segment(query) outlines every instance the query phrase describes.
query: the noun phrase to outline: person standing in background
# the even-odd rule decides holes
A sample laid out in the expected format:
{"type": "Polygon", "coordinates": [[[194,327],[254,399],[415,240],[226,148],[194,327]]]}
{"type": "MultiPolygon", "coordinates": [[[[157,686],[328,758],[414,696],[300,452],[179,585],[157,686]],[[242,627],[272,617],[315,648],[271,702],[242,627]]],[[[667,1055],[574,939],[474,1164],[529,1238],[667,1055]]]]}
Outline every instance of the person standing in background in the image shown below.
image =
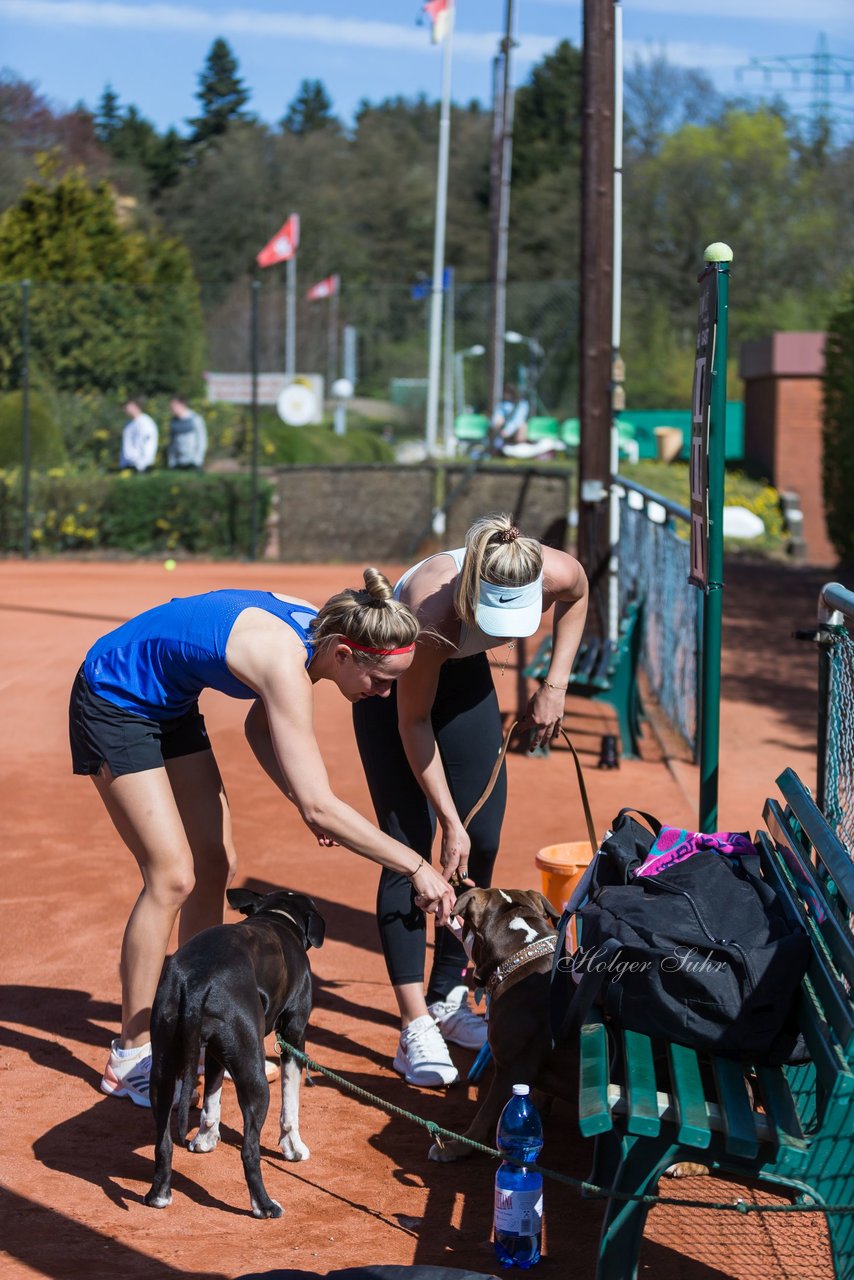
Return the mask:
{"type": "Polygon", "coordinates": [[[167,464],[170,469],[200,470],[203,468],[207,446],[207,433],[204,418],[198,413],[191,409],[182,397],[173,396],[170,402],[172,416],[169,428],[170,433],[167,451],[167,464]]]}
{"type": "Polygon", "coordinates": [[[156,457],[159,435],[157,426],[153,419],[144,412],[139,401],[130,399],[123,404],[124,410],[128,416],[128,420],[123,429],[121,453],[119,463],[120,469],[129,469],[139,472],[145,472],[153,466],[156,457]]]}

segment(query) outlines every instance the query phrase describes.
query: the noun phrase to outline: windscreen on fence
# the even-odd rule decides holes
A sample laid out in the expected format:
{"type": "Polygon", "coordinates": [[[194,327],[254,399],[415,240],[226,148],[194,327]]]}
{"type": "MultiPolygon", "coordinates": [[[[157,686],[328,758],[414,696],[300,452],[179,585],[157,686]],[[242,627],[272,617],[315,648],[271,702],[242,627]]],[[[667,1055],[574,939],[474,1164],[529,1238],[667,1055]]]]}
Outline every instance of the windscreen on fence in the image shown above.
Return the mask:
{"type": "Polygon", "coordinates": [[[620,501],[619,559],[620,569],[620,610],[623,615],[628,599],[642,599],[644,606],[640,663],[648,682],[649,690],[675,730],[686,741],[696,759],[698,726],[698,676],[699,670],[698,591],[689,585],[689,542],[678,530],[677,519],[690,518],[690,512],[620,478],[623,494],[620,501]]]}
{"type": "Polygon", "coordinates": [[[829,823],[854,856],[854,639],[854,594],[832,584],[822,592],[823,609],[837,610],[831,614],[822,653],[826,668],[820,683],[820,737],[819,748],[820,806],[829,823]]]}

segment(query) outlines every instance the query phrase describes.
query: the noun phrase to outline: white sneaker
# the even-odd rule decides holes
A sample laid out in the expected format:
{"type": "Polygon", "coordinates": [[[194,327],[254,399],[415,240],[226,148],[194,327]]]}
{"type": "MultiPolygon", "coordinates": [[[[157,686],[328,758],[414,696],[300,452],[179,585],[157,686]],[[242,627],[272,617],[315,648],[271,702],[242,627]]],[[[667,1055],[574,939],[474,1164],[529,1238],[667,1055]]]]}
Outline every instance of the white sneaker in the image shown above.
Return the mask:
{"type": "Polygon", "coordinates": [[[403,1029],[393,1064],[394,1069],[403,1075],[408,1083],[428,1087],[439,1087],[455,1083],[458,1079],[458,1072],[451,1060],[447,1046],[432,1017],[428,1015],[422,1015],[403,1029]]]}
{"type": "Polygon", "coordinates": [[[100,1083],[100,1090],[117,1097],[127,1097],[138,1106],[150,1108],[149,1091],[150,1075],[152,1058],[150,1044],[140,1046],[138,1052],[126,1057],[120,1057],[116,1052],[118,1041],[114,1040],[111,1044],[110,1056],[100,1083]]]}
{"type": "Polygon", "coordinates": [[[479,1050],[487,1041],[487,1029],[485,1019],[474,1012],[469,1003],[469,990],[465,985],[459,985],[449,992],[444,1001],[438,1001],[428,1006],[429,1013],[438,1025],[438,1029],[445,1041],[468,1049],[479,1050]]]}

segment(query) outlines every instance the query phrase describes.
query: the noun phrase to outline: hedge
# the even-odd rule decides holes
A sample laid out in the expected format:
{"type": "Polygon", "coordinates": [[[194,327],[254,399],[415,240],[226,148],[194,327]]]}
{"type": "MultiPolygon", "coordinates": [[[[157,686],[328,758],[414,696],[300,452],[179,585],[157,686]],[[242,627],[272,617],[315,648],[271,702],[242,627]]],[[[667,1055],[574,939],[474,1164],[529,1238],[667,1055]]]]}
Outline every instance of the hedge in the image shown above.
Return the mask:
{"type": "Polygon", "coordinates": [[[843,300],[828,323],[825,346],[825,371],[823,381],[823,443],[822,476],[827,529],[831,542],[844,564],[854,564],[854,275],[848,280],[843,300]]]}
{"type": "MultiPolygon", "coordinates": [[[[242,474],[152,472],[140,475],[126,471],[107,476],[54,470],[31,475],[30,520],[33,550],[50,552],[89,549],[153,554],[178,551],[213,556],[241,556],[250,554],[251,526],[251,476],[242,474]]],[[[21,552],[23,541],[20,472],[0,472],[0,545],[6,553],[21,552]]],[[[271,506],[272,486],[262,478],[258,487],[259,508],[258,529],[262,529],[271,506]]]]}

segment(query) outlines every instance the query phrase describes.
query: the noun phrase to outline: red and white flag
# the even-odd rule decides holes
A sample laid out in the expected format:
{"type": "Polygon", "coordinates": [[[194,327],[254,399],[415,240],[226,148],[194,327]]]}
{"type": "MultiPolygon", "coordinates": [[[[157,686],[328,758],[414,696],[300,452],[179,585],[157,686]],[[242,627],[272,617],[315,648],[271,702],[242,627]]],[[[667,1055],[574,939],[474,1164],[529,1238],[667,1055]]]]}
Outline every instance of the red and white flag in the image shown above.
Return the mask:
{"type": "Polygon", "coordinates": [[[298,249],[300,228],[299,215],[294,213],[290,215],[278,232],[256,256],[257,264],[261,267],[267,267],[279,262],[288,260],[294,256],[298,249]]]}
{"type": "Polygon", "coordinates": [[[440,43],[447,33],[450,22],[453,0],[426,0],[423,6],[423,11],[430,18],[432,25],[432,43],[440,43]]]}
{"type": "Polygon", "coordinates": [[[339,293],[340,285],[340,277],[336,273],[314,284],[307,292],[306,295],[306,300],[315,300],[333,297],[339,293]]]}

